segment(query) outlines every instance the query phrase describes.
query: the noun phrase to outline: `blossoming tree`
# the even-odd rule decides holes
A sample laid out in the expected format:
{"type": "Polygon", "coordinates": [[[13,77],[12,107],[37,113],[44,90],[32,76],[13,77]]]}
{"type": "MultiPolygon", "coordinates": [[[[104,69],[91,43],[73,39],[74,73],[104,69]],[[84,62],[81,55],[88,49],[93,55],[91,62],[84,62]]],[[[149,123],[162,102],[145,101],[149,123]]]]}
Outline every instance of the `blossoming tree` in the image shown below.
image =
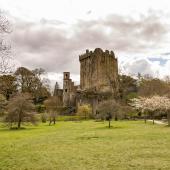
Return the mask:
{"type": "Polygon", "coordinates": [[[161,112],[165,112],[167,114],[168,124],[170,127],[170,99],[168,97],[164,96],[154,96],[150,97],[141,97],[132,99],[130,104],[136,109],[142,111],[140,112],[145,113],[145,123],[146,121],[146,115],[147,113],[151,115],[153,119],[153,123],[154,125],[154,121],[155,113],[161,112]]]}

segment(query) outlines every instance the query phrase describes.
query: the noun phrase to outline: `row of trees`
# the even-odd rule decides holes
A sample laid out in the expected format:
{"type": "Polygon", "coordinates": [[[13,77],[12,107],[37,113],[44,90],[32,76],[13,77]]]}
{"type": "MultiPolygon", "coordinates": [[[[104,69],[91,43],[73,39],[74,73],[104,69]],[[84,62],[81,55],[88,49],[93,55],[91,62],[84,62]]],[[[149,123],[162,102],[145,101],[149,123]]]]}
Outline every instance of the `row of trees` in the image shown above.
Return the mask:
{"type": "Polygon", "coordinates": [[[168,124],[170,127],[170,99],[168,97],[164,96],[152,96],[150,97],[143,97],[135,98],[130,101],[132,101],[131,105],[143,114],[145,118],[145,122],[146,124],[146,119],[148,116],[152,117],[153,121],[153,125],[154,124],[154,120],[156,115],[163,114],[165,115],[166,113],[168,120],[168,124]]]}
{"type": "MultiPolygon", "coordinates": [[[[19,67],[16,71],[12,72],[11,67],[11,47],[5,40],[6,36],[11,33],[11,27],[9,22],[5,16],[0,12],[0,113],[4,112],[5,107],[6,109],[5,120],[11,124],[17,121],[19,128],[22,121],[30,120],[34,123],[32,114],[28,114],[28,108],[30,108],[30,113],[34,113],[32,105],[34,102],[34,106],[38,104],[44,104],[50,118],[50,125],[53,121],[54,125],[56,121],[56,115],[61,113],[63,111],[62,102],[59,98],[50,96],[49,84],[47,79],[42,79],[45,72],[43,69],[38,69],[30,70],[24,67],[19,67]]],[[[126,75],[119,75],[119,88],[116,87],[116,93],[107,95],[101,94],[103,100],[106,96],[107,100],[100,103],[98,107],[97,114],[94,118],[100,119],[111,120],[113,116],[116,120],[123,115],[125,118],[130,117],[130,118],[137,114],[132,108],[134,107],[136,110],[142,113],[147,113],[153,117],[157,114],[162,112],[168,115],[169,108],[168,107],[169,103],[170,91],[170,78],[167,77],[166,80],[162,80],[148,76],[143,76],[139,75],[137,79],[126,75]],[[163,103],[159,101],[164,101],[163,103]]],[[[94,117],[94,115],[91,115],[91,108],[89,105],[79,106],[77,115],[86,119],[89,117],[94,117]]],[[[114,92],[116,83],[111,81],[111,80],[108,76],[108,81],[114,92]]],[[[56,89],[59,87],[56,85],[56,89]]],[[[110,128],[110,122],[109,125],[110,128]]]]}
{"type": "Polygon", "coordinates": [[[50,96],[49,82],[45,79],[42,79],[42,77],[45,72],[43,69],[38,69],[30,70],[24,67],[20,67],[15,71],[14,61],[12,59],[11,45],[8,41],[8,35],[12,32],[11,25],[8,19],[4,14],[4,13],[0,11],[0,116],[3,116],[4,121],[11,127],[15,124],[17,124],[17,127],[20,128],[22,122],[30,122],[35,123],[35,104],[41,103],[50,96]]]}
{"type": "MultiPolygon", "coordinates": [[[[145,118],[145,122],[147,117],[152,118],[154,123],[155,116],[160,118],[165,117],[169,118],[168,119],[168,123],[170,126],[170,77],[165,77],[167,78],[163,80],[149,76],[148,75],[142,76],[139,74],[138,78],[134,78],[126,75],[119,75],[119,98],[115,100],[114,96],[108,96],[110,97],[109,101],[108,99],[103,102],[100,103],[98,107],[98,111],[96,116],[97,118],[110,121],[113,117],[116,121],[119,118],[129,118],[127,119],[136,118],[145,118]]],[[[110,124],[109,122],[109,126],[110,128],[110,124]]]]}
{"type": "Polygon", "coordinates": [[[19,67],[12,75],[12,73],[8,74],[4,74],[0,76],[0,113],[3,118],[4,122],[8,122],[7,123],[11,129],[14,125],[20,128],[21,126],[21,122],[28,122],[35,123],[36,121],[35,116],[36,118],[36,105],[41,104],[48,98],[50,97],[50,90],[48,82],[46,80],[42,79],[42,75],[45,73],[43,69],[39,69],[31,70],[23,67],[19,67]]]}
{"type": "Polygon", "coordinates": [[[0,94],[4,95],[7,101],[8,100],[14,95],[18,93],[30,93],[32,96],[35,104],[39,103],[46,99],[49,95],[50,97],[50,90],[49,85],[46,79],[42,79],[41,76],[45,73],[43,69],[39,68],[41,69],[30,70],[26,68],[22,67],[20,67],[12,74],[5,74],[0,76],[0,94]]]}

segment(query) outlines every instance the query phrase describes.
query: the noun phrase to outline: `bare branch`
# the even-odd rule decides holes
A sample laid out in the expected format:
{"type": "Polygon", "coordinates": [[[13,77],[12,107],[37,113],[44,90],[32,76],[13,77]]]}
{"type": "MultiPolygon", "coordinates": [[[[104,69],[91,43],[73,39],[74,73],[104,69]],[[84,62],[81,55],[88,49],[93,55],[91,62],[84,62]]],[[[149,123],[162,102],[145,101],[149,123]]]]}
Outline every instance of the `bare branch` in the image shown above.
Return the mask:
{"type": "Polygon", "coordinates": [[[6,37],[10,32],[11,34],[11,26],[9,20],[3,15],[1,11],[0,12],[0,74],[3,74],[11,72],[13,67],[14,67],[12,60],[11,53],[11,45],[8,45],[10,44],[6,41],[6,37]]]}

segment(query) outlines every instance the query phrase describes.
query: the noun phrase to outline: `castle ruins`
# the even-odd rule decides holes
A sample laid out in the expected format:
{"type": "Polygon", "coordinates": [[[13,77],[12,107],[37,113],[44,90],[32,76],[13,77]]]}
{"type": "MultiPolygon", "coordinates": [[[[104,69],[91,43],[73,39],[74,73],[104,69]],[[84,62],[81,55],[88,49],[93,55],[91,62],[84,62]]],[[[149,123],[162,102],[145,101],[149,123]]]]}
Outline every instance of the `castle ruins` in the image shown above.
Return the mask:
{"type": "Polygon", "coordinates": [[[80,85],[75,87],[74,83],[70,77],[70,72],[64,72],[63,75],[63,89],[58,89],[58,92],[56,92],[56,96],[60,96],[60,97],[63,101],[63,106],[66,107],[73,107],[77,108],[79,105],[86,104],[90,104],[92,107],[93,113],[95,114],[97,108],[97,104],[100,102],[101,98],[99,94],[104,93],[112,93],[116,94],[117,93],[119,89],[118,76],[118,62],[116,57],[115,56],[113,51],[103,50],[99,48],[97,48],[93,51],[86,50],[86,53],[83,54],[79,56],[80,66],[80,85]]]}

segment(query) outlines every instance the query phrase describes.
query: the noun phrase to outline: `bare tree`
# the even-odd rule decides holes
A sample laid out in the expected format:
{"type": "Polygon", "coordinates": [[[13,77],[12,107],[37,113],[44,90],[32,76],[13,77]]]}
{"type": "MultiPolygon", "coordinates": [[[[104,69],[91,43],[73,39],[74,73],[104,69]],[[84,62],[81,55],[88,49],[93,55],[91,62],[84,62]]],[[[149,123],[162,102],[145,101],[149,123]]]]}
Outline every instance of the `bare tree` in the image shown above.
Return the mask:
{"type": "Polygon", "coordinates": [[[30,122],[34,124],[36,121],[34,111],[35,107],[34,106],[31,98],[29,94],[24,94],[22,93],[10,99],[9,103],[7,107],[7,113],[5,117],[4,121],[8,123],[11,129],[13,124],[17,124],[17,125],[18,130],[21,126],[21,123],[26,122],[30,122]]]}
{"type": "Polygon", "coordinates": [[[49,125],[51,125],[52,121],[55,125],[56,121],[56,118],[57,116],[61,111],[63,109],[62,102],[57,96],[52,96],[54,97],[51,97],[44,102],[44,104],[48,113],[49,117],[49,125]]]}
{"type": "Polygon", "coordinates": [[[149,97],[155,95],[163,96],[165,95],[169,95],[170,89],[170,83],[167,81],[162,80],[155,78],[142,78],[139,84],[138,91],[139,96],[149,97]]]}
{"type": "Polygon", "coordinates": [[[120,107],[118,103],[117,104],[115,100],[106,100],[102,102],[98,105],[98,112],[97,117],[103,119],[103,120],[107,120],[109,123],[109,129],[111,126],[111,121],[114,116],[115,120],[117,120],[117,118],[119,111],[119,107],[120,107]]]}
{"type": "Polygon", "coordinates": [[[11,65],[12,61],[11,52],[11,45],[8,45],[10,44],[6,41],[6,37],[11,31],[11,26],[9,20],[3,15],[1,11],[0,12],[0,74],[2,74],[6,73],[11,72],[11,67],[12,69],[11,65]]]}

